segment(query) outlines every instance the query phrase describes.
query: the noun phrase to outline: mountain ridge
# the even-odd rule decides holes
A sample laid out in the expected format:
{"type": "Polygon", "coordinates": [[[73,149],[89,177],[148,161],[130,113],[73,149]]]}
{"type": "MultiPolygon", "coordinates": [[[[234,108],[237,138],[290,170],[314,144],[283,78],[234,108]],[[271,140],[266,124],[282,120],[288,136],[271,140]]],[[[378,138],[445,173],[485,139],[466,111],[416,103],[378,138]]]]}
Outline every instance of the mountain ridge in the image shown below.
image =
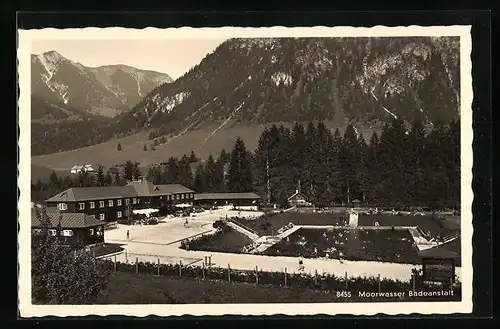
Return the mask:
{"type": "Polygon", "coordinates": [[[398,116],[409,122],[418,119],[430,124],[440,121],[447,122],[459,115],[459,39],[450,37],[396,38],[273,38],[229,39],[204,58],[201,62],[171,84],[158,86],[117,123],[117,130],[126,131],[155,127],[163,132],[198,129],[208,122],[217,122],[222,125],[230,119],[240,122],[267,123],[275,121],[290,121],[329,120],[341,118],[346,122],[380,126],[398,116]]]}
{"type": "Polygon", "coordinates": [[[115,117],[131,109],[147,93],[159,85],[172,82],[172,78],[168,74],[147,70],[141,70],[128,65],[118,64],[104,65],[94,68],[85,66],[66,58],[56,51],[49,51],[44,53],[31,55],[32,73],[32,93],[39,98],[58,106],[66,106],[86,112],[91,116],[96,115],[108,117],[115,117]]]}
{"type": "Polygon", "coordinates": [[[44,53],[31,55],[31,110],[32,154],[45,154],[99,143],[114,137],[116,133],[112,127],[112,123],[131,109],[148,93],[159,85],[173,81],[167,74],[146,70],[141,70],[127,65],[106,65],[95,68],[90,68],[66,58],[56,51],[49,51],[44,53]]]}

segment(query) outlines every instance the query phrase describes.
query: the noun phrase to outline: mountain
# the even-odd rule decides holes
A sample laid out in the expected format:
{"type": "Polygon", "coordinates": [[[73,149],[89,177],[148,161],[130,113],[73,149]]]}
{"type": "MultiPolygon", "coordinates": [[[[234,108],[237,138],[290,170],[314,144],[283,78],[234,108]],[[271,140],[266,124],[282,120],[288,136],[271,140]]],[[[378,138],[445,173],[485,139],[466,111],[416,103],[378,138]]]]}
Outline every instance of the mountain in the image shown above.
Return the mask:
{"type": "Polygon", "coordinates": [[[459,39],[454,37],[381,37],[377,38],[274,38],[230,39],[222,44],[187,73],[172,83],[162,85],[153,90],[129,112],[116,123],[117,131],[141,130],[146,127],[158,129],[162,134],[176,132],[180,134],[215,124],[216,128],[213,133],[230,122],[240,124],[264,124],[272,122],[285,122],[319,120],[326,120],[343,127],[349,122],[358,127],[380,126],[396,117],[409,122],[417,118],[428,124],[438,121],[446,122],[459,115],[459,39]]]}
{"type": "Polygon", "coordinates": [[[124,65],[111,65],[92,68],[74,62],[64,57],[56,51],[50,51],[45,53],[31,56],[31,85],[32,151],[34,155],[61,151],[99,143],[114,137],[116,132],[111,124],[113,118],[119,117],[135,106],[149,92],[159,85],[173,81],[167,74],[139,69],[124,65]]]}
{"type": "Polygon", "coordinates": [[[55,116],[60,117],[57,109],[76,109],[78,118],[83,114],[113,117],[129,110],[140,101],[142,97],[154,88],[164,83],[173,81],[167,74],[142,70],[123,65],[113,65],[90,68],[74,62],[64,57],[55,51],[50,51],[45,53],[31,56],[31,70],[32,96],[35,101],[32,110],[36,118],[40,118],[40,112],[44,113],[48,106],[38,105],[45,103],[55,109],[48,112],[56,112],[55,116]]]}

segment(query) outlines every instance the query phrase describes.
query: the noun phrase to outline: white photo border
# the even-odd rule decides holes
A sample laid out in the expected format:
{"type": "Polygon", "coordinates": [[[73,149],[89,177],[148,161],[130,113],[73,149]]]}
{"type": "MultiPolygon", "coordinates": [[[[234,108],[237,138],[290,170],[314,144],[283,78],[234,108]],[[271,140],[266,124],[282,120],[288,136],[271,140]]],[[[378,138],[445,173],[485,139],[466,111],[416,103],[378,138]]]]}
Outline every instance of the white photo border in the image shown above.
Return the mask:
{"type": "Polygon", "coordinates": [[[18,115],[20,132],[19,137],[19,167],[18,186],[20,193],[18,204],[19,217],[18,248],[18,296],[20,316],[24,318],[50,316],[62,317],[96,315],[100,316],[117,315],[142,317],[150,315],[163,316],[175,316],[188,315],[199,316],[222,315],[347,315],[374,315],[378,314],[395,315],[472,313],[472,294],[473,269],[472,262],[472,238],[473,234],[472,215],[473,192],[472,185],[473,151],[472,103],[473,99],[471,54],[472,46],[470,25],[424,27],[418,26],[394,27],[379,26],[371,27],[276,27],[254,28],[233,27],[211,28],[194,28],[188,27],[160,29],[156,28],[132,29],[118,27],[102,28],[18,30],[18,55],[19,103],[18,115]],[[271,303],[253,304],[198,304],[194,304],[128,305],[33,305],[31,297],[31,257],[30,253],[31,237],[30,233],[31,207],[30,185],[31,179],[31,134],[30,130],[31,114],[30,100],[31,90],[30,78],[31,68],[31,42],[43,39],[159,39],[271,37],[415,37],[418,36],[460,36],[460,113],[461,123],[461,236],[462,264],[461,268],[462,300],[453,302],[347,303],[297,303],[275,304],[271,303]]]}

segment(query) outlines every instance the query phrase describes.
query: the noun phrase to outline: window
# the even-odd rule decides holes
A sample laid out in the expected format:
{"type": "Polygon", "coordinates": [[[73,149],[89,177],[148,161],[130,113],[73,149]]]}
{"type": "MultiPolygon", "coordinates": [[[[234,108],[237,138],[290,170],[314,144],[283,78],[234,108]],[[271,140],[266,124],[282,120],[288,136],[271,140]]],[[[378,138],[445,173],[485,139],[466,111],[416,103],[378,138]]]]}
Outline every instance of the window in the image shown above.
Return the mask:
{"type": "Polygon", "coordinates": [[[57,208],[59,209],[57,210],[67,210],[67,204],[65,203],[59,203],[57,208]]]}
{"type": "Polygon", "coordinates": [[[119,199],[117,201],[117,206],[121,206],[122,205],[122,201],[123,200],[119,199]]]}
{"type": "Polygon", "coordinates": [[[100,207],[100,208],[104,208],[105,204],[105,202],[103,201],[99,201],[100,207]]]}
{"type": "Polygon", "coordinates": [[[62,236],[72,236],[74,235],[73,230],[63,230],[61,233],[62,236]]]}
{"type": "Polygon", "coordinates": [[[113,200],[109,200],[108,203],[109,207],[112,207],[113,205],[113,200]]]}
{"type": "Polygon", "coordinates": [[[94,209],[95,207],[95,202],[90,202],[90,209],[94,209]]]}
{"type": "Polygon", "coordinates": [[[167,195],[167,200],[170,201],[171,200],[171,196],[169,195],[167,195]]]}
{"type": "Polygon", "coordinates": [[[32,231],[34,235],[41,235],[42,231],[41,229],[33,229],[33,231],[32,231]]]}
{"type": "Polygon", "coordinates": [[[90,236],[94,235],[94,229],[90,229],[89,231],[89,235],[92,235],[90,236]]]}
{"type": "Polygon", "coordinates": [[[130,199],[126,199],[125,202],[126,200],[126,205],[129,205],[130,203],[130,199]]]}
{"type": "Polygon", "coordinates": [[[122,216],[122,211],[117,211],[117,218],[121,218],[122,216]]]}
{"type": "Polygon", "coordinates": [[[99,219],[103,221],[105,220],[105,214],[101,213],[99,216],[99,219]]]}
{"type": "Polygon", "coordinates": [[[137,199],[135,198],[132,199],[134,205],[135,204],[137,203],[137,199]]]}
{"type": "Polygon", "coordinates": [[[52,236],[56,236],[57,235],[57,231],[54,229],[50,229],[49,231],[49,235],[52,236]]]}
{"type": "Polygon", "coordinates": [[[79,210],[84,210],[85,206],[85,203],[79,203],[79,210]]]}
{"type": "Polygon", "coordinates": [[[182,194],[181,195],[181,199],[184,199],[184,195],[185,197],[184,193],[182,194]]]}
{"type": "Polygon", "coordinates": [[[103,227],[99,226],[97,228],[96,234],[98,235],[102,235],[102,228],[103,227]]]}
{"type": "Polygon", "coordinates": [[[190,195],[191,200],[192,199],[194,198],[194,194],[192,192],[190,195]]]}
{"type": "Polygon", "coordinates": [[[176,200],[179,200],[180,196],[177,194],[175,197],[176,200]]]}

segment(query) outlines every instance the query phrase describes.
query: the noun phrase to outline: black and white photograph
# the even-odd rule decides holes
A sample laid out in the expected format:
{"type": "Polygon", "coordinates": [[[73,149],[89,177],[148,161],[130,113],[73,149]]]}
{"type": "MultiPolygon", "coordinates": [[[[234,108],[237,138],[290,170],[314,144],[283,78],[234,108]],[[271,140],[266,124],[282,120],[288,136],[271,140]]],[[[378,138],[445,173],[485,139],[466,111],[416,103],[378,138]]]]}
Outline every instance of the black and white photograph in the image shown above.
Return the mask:
{"type": "Polygon", "coordinates": [[[19,87],[19,308],[22,316],[128,315],[133,316],[205,315],[424,314],[470,313],[472,309],[472,91],[470,26],[405,27],[213,28],[126,29],[106,28],[18,30],[19,87]]]}

